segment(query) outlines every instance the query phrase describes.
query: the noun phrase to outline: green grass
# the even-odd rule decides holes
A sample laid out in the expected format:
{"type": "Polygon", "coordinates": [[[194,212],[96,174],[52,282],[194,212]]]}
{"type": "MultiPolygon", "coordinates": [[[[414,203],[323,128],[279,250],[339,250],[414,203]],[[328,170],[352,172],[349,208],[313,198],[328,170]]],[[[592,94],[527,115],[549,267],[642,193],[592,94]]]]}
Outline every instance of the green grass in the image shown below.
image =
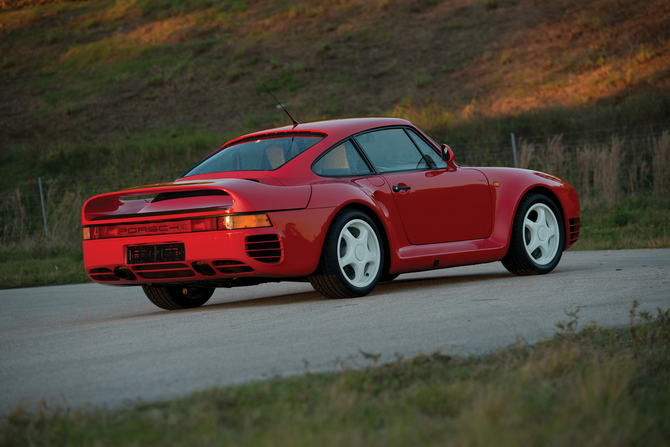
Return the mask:
{"type": "Polygon", "coordinates": [[[600,250],[646,248],[670,248],[670,199],[651,194],[623,197],[610,209],[604,204],[583,207],[581,214],[582,228],[579,241],[575,248],[577,250],[600,250]]]}
{"type": "Polygon", "coordinates": [[[79,283],[90,281],[85,273],[81,249],[77,250],[54,250],[49,254],[44,246],[44,250],[28,252],[18,251],[0,251],[0,289],[79,283]]]}
{"type": "MultiPolygon", "coordinates": [[[[60,445],[223,445],[272,446],[447,445],[465,446],[576,445],[602,446],[623,445],[668,445],[670,437],[670,325],[670,310],[637,315],[635,303],[631,312],[631,324],[626,328],[606,329],[589,322],[577,333],[578,311],[569,312],[570,319],[554,337],[531,347],[520,344],[482,357],[453,357],[434,353],[357,370],[302,375],[222,388],[211,388],[184,397],[152,403],[141,403],[118,409],[56,407],[43,404],[34,412],[16,408],[0,422],[0,446],[60,445]]],[[[361,353],[367,358],[374,358],[374,353],[361,353]]]]}
{"type": "Polygon", "coordinates": [[[104,179],[112,178],[116,179],[115,183],[124,187],[153,182],[173,180],[179,174],[230,139],[248,129],[242,128],[230,132],[220,133],[189,127],[173,127],[135,134],[126,138],[118,138],[114,141],[93,144],[85,142],[61,142],[54,144],[45,141],[43,145],[18,145],[0,153],[0,177],[3,185],[10,185],[36,181],[38,176],[51,180],[63,180],[79,179],[90,183],[104,184],[104,179]]]}

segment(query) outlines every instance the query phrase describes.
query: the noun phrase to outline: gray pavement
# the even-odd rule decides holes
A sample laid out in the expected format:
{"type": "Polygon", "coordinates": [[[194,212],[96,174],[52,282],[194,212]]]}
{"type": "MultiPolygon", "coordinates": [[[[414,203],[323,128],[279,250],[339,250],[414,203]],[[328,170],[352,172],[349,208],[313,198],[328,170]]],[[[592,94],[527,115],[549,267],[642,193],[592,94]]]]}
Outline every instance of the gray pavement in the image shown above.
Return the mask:
{"type": "Polygon", "coordinates": [[[608,327],[626,325],[633,300],[640,301],[640,311],[670,307],[670,249],[646,250],[567,252],[555,272],[545,276],[517,277],[508,273],[499,263],[402,275],[392,283],[379,285],[371,295],[359,299],[331,300],[321,297],[306,283],[282,283],[235,289],[217,289],[213,298],[203,308],[181,311],[164,311],[154,307],[137,287],[107,287],[95,284],[0,290],[0,413],[18,405],[33,406],[41,399],[74,407],[86,404],[113,407],[137,401],[163,399],[217,385],[225,385],[305,372],[305,361],[311,372],[369,365],[358,350],[381,354],[381,362],[394,360],[395,355],[411,356],[438,350],[446,354],[482,354],[514,343],[518,336],[529,344],[554,334],[556,322],[568,320],[564,312],[580,307],[580,324],[591,320],[608,327]]]}

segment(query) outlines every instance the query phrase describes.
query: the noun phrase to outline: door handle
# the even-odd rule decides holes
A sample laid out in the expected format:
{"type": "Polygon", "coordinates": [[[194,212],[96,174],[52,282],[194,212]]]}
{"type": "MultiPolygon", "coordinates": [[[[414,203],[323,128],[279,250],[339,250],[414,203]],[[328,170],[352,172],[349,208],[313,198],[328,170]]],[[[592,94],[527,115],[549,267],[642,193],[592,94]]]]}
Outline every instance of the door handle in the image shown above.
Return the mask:
{"type": "Polygon", "coordinates": [[[393,185],[392,188],[393,192],[398,192],[401,190],[411,190],[411,187],[406,185],[398,186],[400,185],[393,185]]]}

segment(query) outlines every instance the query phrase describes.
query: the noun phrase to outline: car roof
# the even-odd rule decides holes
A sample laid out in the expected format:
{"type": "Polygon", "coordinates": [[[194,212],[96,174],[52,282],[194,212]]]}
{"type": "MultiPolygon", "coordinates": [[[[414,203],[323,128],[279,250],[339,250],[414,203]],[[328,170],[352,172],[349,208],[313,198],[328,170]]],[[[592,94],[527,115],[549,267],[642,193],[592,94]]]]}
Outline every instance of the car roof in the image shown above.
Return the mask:
{"type": "Polygon", "coordinates": [[[256,136],[260,137],[269,134],[302,132],[309,133],[326,133],[329,137],[344,138],[353,134],[367,130],[385,126],[404,125],[414,126],[409,121],[397,118],[381,117],[366,117],[364,118],[348,118],[301,123],[297,125],[289,125],[260,131],[241,136],[230,141],[225,145],[228,146],[235,144],[238,140],[245,140],[256,136]]]}

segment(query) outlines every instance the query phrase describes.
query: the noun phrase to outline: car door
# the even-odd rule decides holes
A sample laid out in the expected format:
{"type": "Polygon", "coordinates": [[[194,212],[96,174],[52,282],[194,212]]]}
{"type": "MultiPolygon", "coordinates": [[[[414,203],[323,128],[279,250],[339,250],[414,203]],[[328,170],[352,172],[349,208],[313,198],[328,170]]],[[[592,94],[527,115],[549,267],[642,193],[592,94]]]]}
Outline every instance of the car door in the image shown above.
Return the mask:
{"type": "Polygon", "coordinates": [[[377,170],[391,186],[395,202],[400,214],[408,240],[415,245],[439,243],[486,238],[491,234],[491,199],[487,179],[479,170],[465,168],[449,169],[444,161],[439,158],[436,150],[412,129],[395,127],[372,131],[357,135],[355,139],[377,170]]]}

